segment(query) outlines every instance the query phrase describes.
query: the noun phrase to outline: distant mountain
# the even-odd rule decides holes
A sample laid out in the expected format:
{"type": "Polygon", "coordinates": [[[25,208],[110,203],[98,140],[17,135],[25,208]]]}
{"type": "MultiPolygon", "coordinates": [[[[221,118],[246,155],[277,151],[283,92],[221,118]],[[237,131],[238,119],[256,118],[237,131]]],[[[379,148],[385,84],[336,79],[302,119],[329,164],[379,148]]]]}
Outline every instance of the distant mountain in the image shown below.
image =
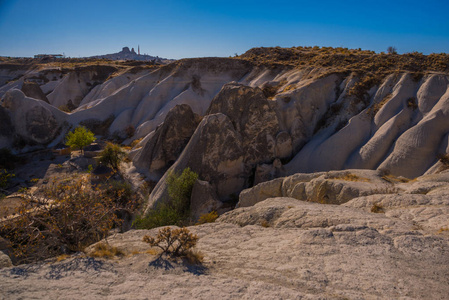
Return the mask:
{"type": "Polygon", "coordinates": [[[172,59],[162,58],[157,56],[153,56],[145,54],[139,54],[135,52],[134,48],[133,47],[130,51],[129,47],[123,47],[121,51],[117,53],[102,55],[93,56],[90,58],[101,58],[113,60],[128,60],[149,61],[153,61],[155,62],[164,64],[165,63],[169,63],[174,61],[176,61],[172,59]]]}

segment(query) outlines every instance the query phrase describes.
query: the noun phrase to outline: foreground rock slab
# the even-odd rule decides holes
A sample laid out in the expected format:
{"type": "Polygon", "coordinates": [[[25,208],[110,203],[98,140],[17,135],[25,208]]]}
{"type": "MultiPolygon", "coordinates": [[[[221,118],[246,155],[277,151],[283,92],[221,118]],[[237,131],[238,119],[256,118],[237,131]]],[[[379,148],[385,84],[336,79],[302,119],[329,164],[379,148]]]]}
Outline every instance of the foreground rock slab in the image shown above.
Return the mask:
{"type": "Polygon", "coordinates": [[[305,202],[290,198],[270,198],[251,207],[239,208],[220,217],[217,222],[188,228],[200,237],[196,248],[204,254],[203,266],[194,266],[177,261],[157,260],[155,255],[147,253],[148,245],[142,242],[142,237],[147,234],[154,235],[158,230],[134,230],[108,238],[109,244],[129,253],[123,258],[111,260],[89,258],[76,255],[60,262],[25,265],[0,270],[0,288],[3,299],[78,299],[82,298],[115,299],[304,299],[445,299],[449,292],[448,278],[449,274],[449,236],[446,230],[440,233],[413,228],[413,221],[400,219],[392,215],[372,213],[360,208],[305,202]]]}

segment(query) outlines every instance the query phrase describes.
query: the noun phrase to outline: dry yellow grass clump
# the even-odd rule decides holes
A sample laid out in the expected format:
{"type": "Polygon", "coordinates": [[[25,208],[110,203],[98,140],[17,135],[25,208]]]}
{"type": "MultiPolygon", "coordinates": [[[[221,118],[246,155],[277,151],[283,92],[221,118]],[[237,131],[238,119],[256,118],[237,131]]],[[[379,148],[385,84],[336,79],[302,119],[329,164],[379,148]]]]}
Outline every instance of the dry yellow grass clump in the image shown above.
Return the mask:
{"type": "Polygon", "coordinates": [[[371,208],[371,212],[376,213],[383,213],[385,212],[382,205],[378,203],[374,203],[371,208]]]}
{"type": "Polygon", "coordinates": [[[389,94],[385,96],[381,101],[377,103],[373,103],[373,105],[367,110],[367,114],[372,114],[373,116],[376,115],[379,110],[392,98],[392,94],[389,94]]]}
{"type": "Polygon", "coordinates": [[[96,257],[107,258],[111,258],[119,256],[124,256],[125,254],[123,251],[117,248],[105,243],[97,243],[99,244],[95,245],[94,250],[89,253],[88,252],[89,256],[96,257]]]}
{"type": "Polygon", "coordinates": [[[214,221],[218,218],[218,214],[216,211],[212,211],[212,212],[206,214],[202,214],[199,218],[197,225],[199,225],[207,223],[211,223],[216,222],[214,221]]]}
{"type": "Polygon", "coordinates": [[[406,183],[411,181],[412,180],[401,176],[398,177],[394,175],[390,174],[386,175],[383,175],[381,178],[386,181],[393,184],[398,183],[406,183]]]}
{"type": "Polygon", "coordinates": [[[346,181],[363,182],[370,182],[370,179],[364,177],[360,177],[354,174],[348,173],[346,174],[345,174],[331,178],[330,179],[342,180],[346,181]]]}
{"type": "Polygon", "coordinates": [[[441,234],[445,232],[449,232],[449,227],[441,227],[437,233],[437,234],[441,234]]]}

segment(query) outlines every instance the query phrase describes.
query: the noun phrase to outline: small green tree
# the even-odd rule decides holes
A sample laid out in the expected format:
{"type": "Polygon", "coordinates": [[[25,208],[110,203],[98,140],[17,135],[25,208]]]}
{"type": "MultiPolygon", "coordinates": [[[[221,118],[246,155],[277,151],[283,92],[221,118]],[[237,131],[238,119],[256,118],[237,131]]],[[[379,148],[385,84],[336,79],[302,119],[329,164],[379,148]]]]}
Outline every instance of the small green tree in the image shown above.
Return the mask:
{"type": "Polygon", "coordinates": [[[11,178],[15,176],[15,174],[8,173],[8,171],[4,169],[0,169],[0,189],[6,188],[8,184],[9,178],[11,178]]]}
{"type": "Polygon", "coordinates": [[[78,126],[73,132],[69,132],[66,136],[66,145],[72,148],[76,148],[80,149],[83,154],[83,148],[89,145],[97,139],[94,137],[94,133],[89,130],[83,126],[78,126]]]}
{"type": "Polygon", "coordinates": [[[170,173],[167,178],[167,185],[170,202],[174,204],[175,206],[180,208],[181,211],[188,214],[188,212],[190,205],[190,197],[192,192],[193,186],[198,177],[198,174],[190,170],[188,166],[179,176],[179,173],[173,172],[170,173]]]}
{"type": "Polygon", "coordinates": [[[101,153],[100,158],[100,162],[105,165],[110,167],[116,171],[118,170],[120,164],[126,156],[126,152],[122,150],[122,149],[119,145],[111,143],[107,143],[107,145],[103,151],[101,153]]]}
{"type": "Polygon", "coordinates": [[[140,229],[149,229],[169,225],[183,226],[188,225],[189,221],[190,198],[193,186],[198,177],[198,174],[190,170],[190,167],[183,170],[182,174],[175,172],[170,173],[167,178],[167,186],[169,197],[168,201],[160,203],[144,217],[140,218],[137,218],[133,224],[134,227],[140,229]]]}

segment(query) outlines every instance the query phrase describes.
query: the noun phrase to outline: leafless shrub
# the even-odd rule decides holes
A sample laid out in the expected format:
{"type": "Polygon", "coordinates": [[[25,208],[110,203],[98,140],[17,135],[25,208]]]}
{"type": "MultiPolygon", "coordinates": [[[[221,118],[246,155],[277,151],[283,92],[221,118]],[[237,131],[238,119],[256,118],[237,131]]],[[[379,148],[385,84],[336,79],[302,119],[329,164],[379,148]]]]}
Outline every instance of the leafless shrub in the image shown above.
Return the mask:
{"type": "Polygon", "coordinates": [[[387,53],[390,54],[397,54],[397,50],[396,47],[390,46],[387,48],[387,53]]]}
{"type": "Polygon", "coordinates": [[[165,227],[160,229],[156,237],[144,236],[143,241],[149,244],[153,247],[157,247],[161,249],[165,254],[173,256],[187,256],[190,251],[196,244],[199,238],[195,235],[189,232],[187,228],[172,229],[169,227],[165,227]]]}
{"type": "Polygon", "coordinates": [[[39,260],[67,253],[82,251],[87,246],[104,238],[113,227],[120,225],[121,221],[117,216],[117,212],[129,204],[121,198],[126,193],[119,190],[112,190],[96,188],[91,188],[86,176],[79,178],[71,178],[64,182],[50,182],[39,194],[23,193],[24,203],[17,210],[17,214],[1,222],[0,234],[11,242],[14,254],[19,262],[27,262],[39,260]]]}

